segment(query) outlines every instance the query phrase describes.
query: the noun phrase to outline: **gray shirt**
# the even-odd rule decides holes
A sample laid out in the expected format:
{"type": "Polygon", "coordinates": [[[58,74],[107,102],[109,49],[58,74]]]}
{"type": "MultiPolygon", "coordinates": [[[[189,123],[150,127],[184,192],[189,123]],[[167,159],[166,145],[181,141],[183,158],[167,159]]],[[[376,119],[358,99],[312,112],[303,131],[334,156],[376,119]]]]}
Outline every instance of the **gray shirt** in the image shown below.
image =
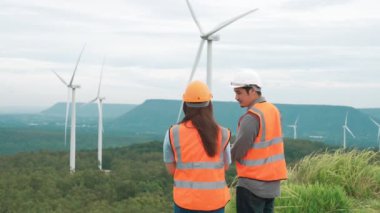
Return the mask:
{"type": "MultiPolygon", "coordinates": [[[[235,141],[232,145],[231,154],[233,162],[242,159],[246,154],[252,145],[252,143],[257,136],[259,132],[260,122],[259,124],[259,119],[257,116],[250,113],[246,113],[241,117],[239,129],[238,129],[235,141]]],[[[272,198],[280,196],[280,181],[271,181],[269,182],[256,180],[247,178],[239,177],[238,181],[237,186],[246,188],[251,192],[257,196],[264,198],[272,198]]],[[[260,97],[260,98],[253,102],[247,109],[248,110],[256,103],[264,102],[266,101],[264,97],[260,97]]]]}

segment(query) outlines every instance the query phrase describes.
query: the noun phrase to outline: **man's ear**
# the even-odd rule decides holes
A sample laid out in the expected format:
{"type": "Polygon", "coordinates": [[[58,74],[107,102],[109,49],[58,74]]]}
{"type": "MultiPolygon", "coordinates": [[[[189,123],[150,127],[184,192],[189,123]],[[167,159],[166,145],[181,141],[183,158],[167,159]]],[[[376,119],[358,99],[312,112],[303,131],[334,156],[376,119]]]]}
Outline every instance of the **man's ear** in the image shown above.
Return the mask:
{"type": "Polygon", "coordinates": [[[255,93],[256,92],[254,88],[252,88],[254,87],[250,88],[248,94],[255,93]]]}

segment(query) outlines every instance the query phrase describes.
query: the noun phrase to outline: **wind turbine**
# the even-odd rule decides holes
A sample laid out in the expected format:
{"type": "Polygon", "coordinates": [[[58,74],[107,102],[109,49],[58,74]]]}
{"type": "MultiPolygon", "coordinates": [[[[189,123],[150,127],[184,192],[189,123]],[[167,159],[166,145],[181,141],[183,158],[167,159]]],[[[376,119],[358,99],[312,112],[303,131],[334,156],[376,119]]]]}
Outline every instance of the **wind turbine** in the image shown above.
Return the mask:
{"type": "Polygon", "coordinates": [[[355,137],[354,135],[347,125],[347,122],[348,112],[346,113],[345,122],[343,126],[342,125],[343,131],[343,148],[346,149],[346,131],[348,131],[354,139],[355,137]]]}
{"type": "Polygon", "coordinates": [[[380,150],[380,124],[377,122],[372,118],[370,118],[373,123],[378,127],[378,130],[377,141],[379,145],[379,152],[380,150]]]}
{"type": "Polygon", "coordinates": [[[97,95],[94,99],[89,102],[88,104],[93,103],[96,101],[97,101],[98,109],[98,166],[101,171],[102,169],[102,148],[103,144],[102,140],[103,136],[102,134],[104,129],[103,128],[103,108],[102,103],[103,105],[103,100],[105,100],[105,97],[100,97],[100,91],[102,79],[103,71],[104,69],[105,59],[103,59],[102,67],[101,69],[100,78],[97,95]]]}
{"type": "Polygon", "coordinates": [[[297,139],[297,125],[299,117],[298,115],[294,123],[295,124],[289,125],[287,126],[293,128],[293,139],[297,139]]]}
{"type": "Polygon", "coordinates": [[[54,73],[68,89],[67,99],[66,104],[65,128],[65,146],[66,144],[66,140],[67,126],[68,120],[69,106],[70,90],[72,95],[71,110],[71,123],[70,144],[70,171],[71,173],[75,172],[75,163],[76,141],[76,115],[75,94],[75,90],[80,88],[80,86],[78,85],[74,85],[73,83],[75,75],[77,69],[83,52],[85,48],[85,45],[84,45],[77,60],[70,82],[68,83],[60,76],[53,70],[52,70],[54,73]]]}
{"type": "MultiPolygon", "coordinates": [[[[202,28],[199,22],[189,1],[190,0],[186,0],[186,2],[190,11],[192,17],[200,32],[200,38],[201,38],[198,49],[196,57],[193,65],[191,74],[188,83],[191,82],[192,79],[195,73],[196,69],[198,65],[205,41],[207,41],[207,79],[206,77],[207,84],[210,90],[212,90],[212,47],[213,41],[219,41],[220,37],[220,36],[215,33],[219,32],[222,29],[236,21],[248,15],[249,14],[258,10],[257,8],[252,10],[250,10],[235,17],[229,19],[216,26],[215,28],[209,31],[205,32],[202,28]]],[[[183,103],[184,102],[182,102],[177,121],[179,121],[181,114],[183,103]]]]}

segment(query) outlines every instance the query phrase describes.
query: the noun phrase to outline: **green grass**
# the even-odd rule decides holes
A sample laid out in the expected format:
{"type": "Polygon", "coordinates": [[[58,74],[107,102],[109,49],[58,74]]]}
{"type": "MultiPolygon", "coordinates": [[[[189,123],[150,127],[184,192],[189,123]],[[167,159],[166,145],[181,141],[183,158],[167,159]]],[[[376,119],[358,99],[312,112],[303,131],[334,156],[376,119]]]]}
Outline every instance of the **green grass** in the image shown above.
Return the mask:
{"type": "Polygon", "coordinates": [[[339,150],[334,153],[326,153],[308,156],[302,159],[291,171],[291,181],[295,183],[310,184],[324,184],[343,187],[347,195],[357,198],[364,198],[379,197],[380,193],[380,170],[379,155],[377,152],[369,151],[362,151],[354,150],[346,152],[339,150]]]}
{"type": "MultiPolygon", "coordinates": [[[[333,153],[326,152],[307,156],[295,164],[293,168],[289,169],[289,180],[282,182],[282,195],[275,202],[275,212],[286,213],[296,213],[300,212],[304,213],[325,212],[347,212],[364,213],[380,212],[380,154],[376,152],[364,150],[364,151],[353,150],[349,151],[338,150],[333,153]]],[[[226,213],[232,213],[236,212],[234,190],[231,190],[232,196],[232,200],[226,207],[226,213]]]]}
{"type": "Polygon", "coordinates": [[[349,212],[350,207],[351,209],[350,201],[343,188],[339,186],[330,186],[317,184],[309,185],[284,184],[282,187],[282,196],[275,200],[275,208],[276,212],[286,213],[309,212],[349,212]]]}

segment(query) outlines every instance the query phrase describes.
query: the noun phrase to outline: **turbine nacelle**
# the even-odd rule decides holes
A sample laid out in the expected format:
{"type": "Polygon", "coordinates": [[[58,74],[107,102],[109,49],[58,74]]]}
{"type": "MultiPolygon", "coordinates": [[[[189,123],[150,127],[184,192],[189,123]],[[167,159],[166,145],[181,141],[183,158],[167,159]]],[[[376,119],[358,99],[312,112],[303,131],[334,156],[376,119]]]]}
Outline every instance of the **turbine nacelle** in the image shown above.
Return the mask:
{"type": "Polygon", "coordinates": [[[68,88],[75,89],[79,89],[80,87],[80,85],[68,85],[68,88]]]}
{"type": "Polygon", "coordinates": [[[220,39],[220,35],[216,34],[217,35],[203,35],[199,36],[201,37],[201,39],[209,41],[219,41],[220,39]]]}

